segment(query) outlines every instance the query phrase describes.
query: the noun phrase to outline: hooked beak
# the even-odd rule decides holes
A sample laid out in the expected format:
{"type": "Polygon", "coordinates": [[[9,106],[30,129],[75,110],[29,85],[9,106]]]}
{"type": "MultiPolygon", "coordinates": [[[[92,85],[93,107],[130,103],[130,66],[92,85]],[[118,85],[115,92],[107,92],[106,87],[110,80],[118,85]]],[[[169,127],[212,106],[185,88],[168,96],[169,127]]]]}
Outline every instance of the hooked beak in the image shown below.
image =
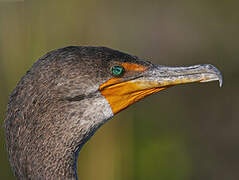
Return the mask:
{"type": "Polygon", "coordinates": [[[221,73],[217,68],[212,65],[208,64],[203,64],[201,65],[197,65],[185,67],[169,67],[157,65],[153,65],[148,67],[142,72],[141,71],[140,76],[133,79],[126,80],[118,79],[113,78],[101,85],[100,90],[101,94],[106,98],[110,105],[114,114],[115,114],[126,108],[130,105],[149,95],[160,91],[172,86],[176,85],[189,83],[200,82],[219,81],[220,88],[223,82],[221,73]]]}
{"type": "Polygon", "coordinates": [[[142,77],[135,79],[135,82],[140,84],[146,88],[154,88],[158,87],[159,88],[188,83],[201,82],[219,81],[219,86],[221,87],[223,82],[222,75],[220,71],[215,67],[213,65],[207,64],[203,64],[201,65],[197,65],[185,67],[169,67],[157,65],[155,65],[147,70],[143,75],[142,77]]]}

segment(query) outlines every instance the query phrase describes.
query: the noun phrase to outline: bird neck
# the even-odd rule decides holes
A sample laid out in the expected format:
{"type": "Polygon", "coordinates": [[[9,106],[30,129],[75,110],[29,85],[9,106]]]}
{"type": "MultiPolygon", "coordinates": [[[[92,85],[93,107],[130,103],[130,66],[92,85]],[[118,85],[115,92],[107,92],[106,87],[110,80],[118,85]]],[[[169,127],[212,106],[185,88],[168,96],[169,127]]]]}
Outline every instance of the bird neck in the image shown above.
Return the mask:
{"type": "MultiPolygon", "coordinates": [[[[107,120],[113,116],[110,106],[105,98],[99,94],[93,98],[80,99],[79,101],[71,101],[67,100],[50,103],[46,106],[32,107],[29,108],[26,106],[17,107],[19,108],[18,114],[14,114],[14,112],[8,112],[9,115],[13,115],[8,117],[5,126],[6,130],[7,144],[10,162],[16,175],[19,179],[77,179],[77,159],[80,150],[100,126],[104,124],[107,120]]],[[[16,109],[16,107],[8,109],[16,109]]]]}
{"type": "Polygon", "coordinates": [[[79,153],[84,144],[93,136],[97,129],[101,127],[105,122],[113,116],[112,110],[111,110],[110,106],[105,98],[100,94],[99,94],[93,98],[85,99],[79,101],[75,101],[66,103],[64,103],[64,107],[67,106],[73,107],[71,109],[63,113],[64,119],[67,121],[62,131],[63,132],[62,136],[57,136],[57,139],[53,140],[54,142],[58,142],[59,145],[54,146],[55,149],[53,157],[59,163],[53,163],[52,161],[46,164],[53,164],[51,168],[55,170],[57,176],[59,176],[55,178],[60,178],[64,177],[64,179],[78,179],[77,172],[77,161],[79,153]],[[71,126],[67,125],[70,122],[71,126]]]}

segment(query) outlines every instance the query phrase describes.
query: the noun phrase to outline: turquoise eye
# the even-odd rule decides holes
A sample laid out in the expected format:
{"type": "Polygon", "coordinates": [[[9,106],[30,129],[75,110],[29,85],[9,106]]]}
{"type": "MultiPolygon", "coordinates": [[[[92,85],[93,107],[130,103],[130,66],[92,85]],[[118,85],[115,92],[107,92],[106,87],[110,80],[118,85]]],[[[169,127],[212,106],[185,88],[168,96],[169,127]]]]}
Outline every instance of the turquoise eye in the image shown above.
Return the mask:
{"type": "Polygon", "coordinates": [[[123,74],[124,72],[124,68],[121,66],[113,66],[111,70],[112,74],[115,76],[119,76],[123,74]]]}

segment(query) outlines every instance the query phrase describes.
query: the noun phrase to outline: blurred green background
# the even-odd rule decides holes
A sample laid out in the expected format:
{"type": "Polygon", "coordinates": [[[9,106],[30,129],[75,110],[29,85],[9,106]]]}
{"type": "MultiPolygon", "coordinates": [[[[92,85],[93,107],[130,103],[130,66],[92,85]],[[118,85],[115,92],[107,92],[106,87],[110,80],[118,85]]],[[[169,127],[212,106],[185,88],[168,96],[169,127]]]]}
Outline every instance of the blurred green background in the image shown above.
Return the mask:
{"type": "MultiPolygon", "coordinates": [[[[216,82],[210,83],[185,85],[172,88],[149,97],[132,106],[118,115],[100,129],[90,141],[85,145],[80,154],[78,172],[81,180],[153,180],[157,179],[168,180],[239,180],[239,113],[238,109],[239,105],[239,42],[239,2],[231,0],[183,0],[179,1],[147,0],[86,0],[66,0],[16,1],[0,0],[0,123],[2,127],[9,95],[19,80],[37,59],[50,50],[70,45],[106,46],[123,51],[158,64],[169,65],[188,65],[204,63],[213,64],[221,70],[224,76],[224,84],[221,90],[216,82]]],[[[14,179],[7,157],[3,127],[0,131],[0,179],[14,179]]]]}

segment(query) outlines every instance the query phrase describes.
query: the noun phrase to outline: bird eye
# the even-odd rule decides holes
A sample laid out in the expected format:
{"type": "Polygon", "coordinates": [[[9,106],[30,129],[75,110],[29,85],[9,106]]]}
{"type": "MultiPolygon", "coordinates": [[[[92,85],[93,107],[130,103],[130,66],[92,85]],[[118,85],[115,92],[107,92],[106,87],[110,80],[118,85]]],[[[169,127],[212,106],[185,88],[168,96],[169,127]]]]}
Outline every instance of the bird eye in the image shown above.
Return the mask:
{"type": "Polygon", "coordinates": [[[119,76],[123,74],[124,72],[124,68],[121,66],[113,66],[111,69],[112,74],[115,76],[119,76]]]}

